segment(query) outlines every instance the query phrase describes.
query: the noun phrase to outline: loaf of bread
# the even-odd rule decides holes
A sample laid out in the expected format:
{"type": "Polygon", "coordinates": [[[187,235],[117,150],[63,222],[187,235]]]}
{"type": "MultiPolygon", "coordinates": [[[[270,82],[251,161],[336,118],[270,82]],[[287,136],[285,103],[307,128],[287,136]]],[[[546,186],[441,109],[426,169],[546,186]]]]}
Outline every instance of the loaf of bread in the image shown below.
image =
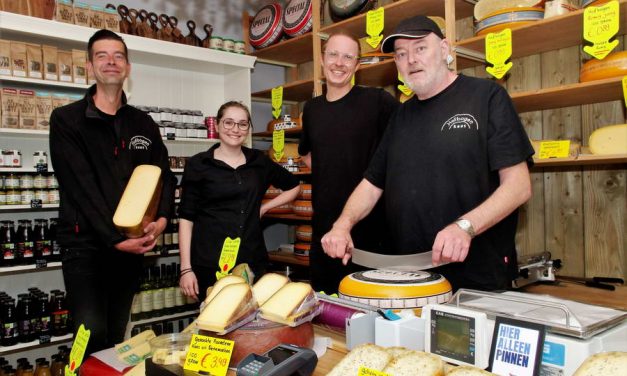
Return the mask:
{"type": "Polygon", "coordinates": [[[260,306],[260,312],[262,317],[268,320],[293,326],[296,321],[309,313],[313,305],[305,304],[309,302],[315,302],[315,295],[310,285],[306,283],[298,282],[289,282],[282,287],[267,300],[264,304],[260,306]]]}
{"type": "Polygon", "coordinates": [[[221,333],[225,331],[240,319],[252,313],[256,308],[256,304],[253,299],[251,287],[246,283],[237,283],[224,286],[206,306],[197,319],[197,325],[199,329],[221,333]]]}
{"type": "Polygon", "coordinates": [[[125,189],[119,202],[113,217],[113,222],[117,229],[129,238],[137,238],[144,236],[144,227],[155,220],[155,216],[158,208],[161,194],[161,168],[151,165],[139,165],[134,170],[125,189]]]}
{"type": "Polygon", "coordinates": [[[390,347],[385,348],[392,357],[395,358],[401,355],[408,353],[413,352],[413,350],[400,346],[394,346],[390,347]]]}
{"type": "Polygon", "coordinates": [[[225,287],[232,284],[243,283],[247,283],[246,280],[241,277],[232,275],[228,275],[218,280],[213,286],[212,286],[207,289],[206,298],[204,302],[206,305],[225,287]]]}
{"type": "Polygon", "coordinates": [[[437,355],[429,353],[416,351],[412,351],[401,355],[400,355],[392,360],[382,371],[385,373],[396,376],[413,376],[417,375],[426,376],[444,376],[444,361],[437,355]]]}
{"type": "MultiPolygon", "coordinates": [[[[326,376],[342,376],[357,375],[360,367],[365,367],[373,370],[382,371],[393,358],[386,350],[385,348],[372,344],[362,344],[352,349],[326,376]]],[[[412,376],[418,375],[418,373],[413,373],[412,376]]]]}
{"type": "Polygon", "coordinates": [[[448,376],[491,376],[495,376],[495,374],[476,367],[470,366],[457,366],[459,367],[454,367],[449,370],[446,374],[448,376]]]}
{"type": "Polygon", "coordinates": [[[253,286],[253,295],[260,306],[261,306],[273,295],[286,284],[290,281],[286,276],[280,274],[274,273],[268,273],[261,277],[253,286]]]}
{"type": "Polygon", "coordinates": [[[588,357],[575,372],[573,376],[612,376],[627,375],[627,352],[613,351],[615,352],[607,352],[595,354],[588,357]]]}

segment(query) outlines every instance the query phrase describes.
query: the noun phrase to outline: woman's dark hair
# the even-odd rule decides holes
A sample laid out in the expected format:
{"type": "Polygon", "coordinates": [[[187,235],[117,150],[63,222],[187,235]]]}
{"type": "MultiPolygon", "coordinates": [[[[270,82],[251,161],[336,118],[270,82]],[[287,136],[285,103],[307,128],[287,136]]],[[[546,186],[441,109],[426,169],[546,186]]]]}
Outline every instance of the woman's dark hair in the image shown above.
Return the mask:
{"type": "Polygon", "coordinates": [[[87,48],[88,56],[89,61],[93,61],[93,44],[100,40],[114,40],[118,41],[122,43],[124,47],[124,54],[128,63],[128,49],[122,37],[117,34],[116,33],[106,29],[101,29],[94,33],[90,39],[89,39],[87,48]]]}
{"type": "Polygon", "coordinates": [[[254,128],[253,127],[250,112],[247,106],[242,103],[238,101],[229,101],[220,106],[218,110],[216,117],[216,122],[217,120],[218,124],[223,117],[225,111],[229,108],[234,107],[242,109],[246,113],[247,117],[247,119],[250,125],[250,129],[254,128]]]}

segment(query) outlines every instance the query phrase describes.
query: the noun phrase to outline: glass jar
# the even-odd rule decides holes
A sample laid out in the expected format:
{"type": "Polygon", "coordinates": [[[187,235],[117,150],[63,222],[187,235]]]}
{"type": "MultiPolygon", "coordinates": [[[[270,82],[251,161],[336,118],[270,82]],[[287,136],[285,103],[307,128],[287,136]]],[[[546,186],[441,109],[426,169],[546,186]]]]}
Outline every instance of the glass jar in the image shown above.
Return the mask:
{"type": "Polygon", "coordinates": [[[59,204],[60,200],[59,190],[57,189],[50,189],[48,192],[48,203],[51,204],[59,204]]]}
{"type": "Polygon", "coordinates": [[[9,173],[9,174],[5,176],[4,183],[5,188],[8,189],[19,188],[20,186],[20,181],[19,176],[13,173],[9,173]]]}
{"type": "Polygon", "coordinates": [[[41,189],[39,189],[35,191],[35,200],[39,200],[43,203],[41,204],[49,204],[49,195],[47,190],[41,189]]]}
{"type": "Polygon", "coordinates": [[[187,135],[186,130],[183,123],[178,122],[174,122],[175,134],[175,138],[186,138],[187,135]]]}
{"type": "Polygon", "coordinates": [[[33,235],[34,241],[35,258],[45,260],[49,262],[51,261],[52,255],[51,242],[49,236],[48,220],[40,218],[41,219],[35,219],[34,236],[33,235]]]}
{"type": "Polygon", "coordinates": [[[22,189],[32,189],[34,186],[34,178],[32,175],[28,174],[24,174],[19,176],[19,187],[22,189]]]}
{"type": "Polygon", "coordinates": [[[42,165],[47,165],[47,155],[46,151],[35,151],[33,154],[33,166],[42,165]]]}
{"type": "Polygon", "coordinates": [[[32,220],[23,219],[18,221],[18,227],[16,233],[16,258],[18,264],[34,264],[34,246],[33,233],[32,220]]]}
{"type": "Polygon", "coordinates": [[[21,195],[20,204],[23,205],[30,205],[31,201],[35,199],[35,191],[32,189],[25,189],[21,190],[21,195]]]}
{"type": "Polygon", "coordinates": [[[158,108],[156,107],[148,107],[148,115],[157,123],[159,123],[161,120],[161,116],[158,108]]]}
{"type": "MultiPolygon", "coordinates": [[[[22,165],[22,156],[20,151],[18,150],[10,150],[9,158],[10,163],[7,167],[21,167],[22,165]]],[[[5,162],[6,164],[6,160],[5,158],[5,162]]]]}
{"type": "Polygon", "coordinates": [[[16,240],[15,225],[12,220],[5,220],[0,222],[0,252],[2,252],[0,260],[0,264],[3,266],[11,266],[15,265],[16,261],[16,240]]]}
{"type": "Polygon", "coordinates": [[[45,175],[41,174],[37,174],[33,179],[33,187],[36,188],[43,189],[48,188],[48,180],[45,175]]]}
{"type": "Polygon", "coordinates": [[[189,138],[197,138],[197,134],[195,125],[191,123],[186,123],[184,124],[186,131],[186,137],[189,138]]]}
{"type": "Polygon", "coordinates": [[[160,120],[163,122],[172,122],[172,116],[173,118],[172,109],[168,108],[159,108],[160,116],[160,120]]]}
{"type": "Polygon", "coordinates": [[[53,174],[52,174],[47,177],[47,188],[51,189],[56,188],[58,188],[58,182],[55,175],[53,174]]]}
{"type": "Polygon", "coordinates": [[[197,138],[203,139],[207,139],[208,137],[208,132],[206,127],[202,124],[198,124],[197,126],[196,124],[196,130],[197,138]]]}
{"type": "Polygon", "coordinates": [[[1,189],[0,190],[0,206],[7,205],[7,195],[5,190],[1,189]]]}
{"type": "Polygon", "coordinates": [[[21,191],[18,189],[8,189],[6,192],[6,205],[20,205],[21,203],[21,191]]]}

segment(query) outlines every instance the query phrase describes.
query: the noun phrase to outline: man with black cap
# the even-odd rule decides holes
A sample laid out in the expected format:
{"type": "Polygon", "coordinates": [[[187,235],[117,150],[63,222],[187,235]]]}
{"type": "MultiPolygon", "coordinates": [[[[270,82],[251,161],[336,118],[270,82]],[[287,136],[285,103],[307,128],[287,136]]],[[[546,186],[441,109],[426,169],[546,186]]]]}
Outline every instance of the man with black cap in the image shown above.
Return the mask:
{"type": "Polygon", "coordinates": [[[394,242],[393,254],[411,254],[432,250],[432,265],[446,264],[434,269],[446,277],[456,289],[464,287],[487,290],[504,289],[510,286],[516,270],[515,234],[517,223],[517,208],[530,198],[531,188],[528,166],[533,150],[510,98],[502,87],[492,81],[459,75],[447,69],[451,60],[449,43],[435,23],[426,16],[416,16],[400,22],[394,33],[386,37],[382,45],[382,52],[394,53],[397,69],[415,95],[401,106],[391,118],[390,123],[362,181],[352,194],[331,231],[323,237],[322,242],[325,252],[346,262],[350,259],[353,246],[349,230],[369,212],[381,196],[385,194],[387,219],[394,242]]]}

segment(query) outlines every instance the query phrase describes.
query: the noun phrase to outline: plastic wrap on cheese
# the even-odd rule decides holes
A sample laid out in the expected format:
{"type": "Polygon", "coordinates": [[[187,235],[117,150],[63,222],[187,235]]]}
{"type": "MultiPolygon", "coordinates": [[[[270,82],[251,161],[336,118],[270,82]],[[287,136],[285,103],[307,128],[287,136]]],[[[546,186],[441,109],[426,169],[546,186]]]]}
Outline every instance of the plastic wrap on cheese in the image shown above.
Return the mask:
{"type": "Polygon", "coordinates": [[[197,325],[199,329],[215,332],[220,335],[226,334],[238,328],[251,321],[255,318],[258,305],[254,299],[250,285],[246,283],[238,283],[225,286],[206,305],[200,314],[197,320],[197,325]]]}
{"type": "Polygon", "coordinates": [[[260,316],[264,319],[294,327],[311,320],[321,312],[321,306],[313,290],[309,284],[298,282],[289,282],[268,299],[260,308],[260,316]]]}

